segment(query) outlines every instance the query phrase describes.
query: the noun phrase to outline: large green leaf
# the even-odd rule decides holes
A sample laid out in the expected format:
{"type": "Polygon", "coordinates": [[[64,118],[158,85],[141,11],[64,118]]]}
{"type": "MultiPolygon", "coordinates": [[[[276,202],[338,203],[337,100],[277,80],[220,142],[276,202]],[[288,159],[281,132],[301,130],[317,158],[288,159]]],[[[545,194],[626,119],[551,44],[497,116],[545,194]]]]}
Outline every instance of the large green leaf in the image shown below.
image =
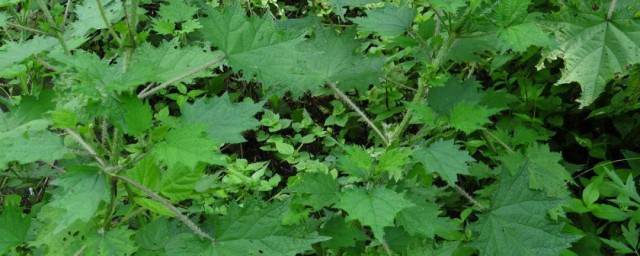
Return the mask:
{"type": "Polygon", "coordinates": [[[511,49],[518,52],[524,52],[530,45],[541,46],[551,46],[554,42],[535,22],[534,17],[528,13],[528,8],[531,3],[531,0],[503,0],[498,3],[495,12],[495,18],[494,23],[498,26],[497,35],[500,40],[502,50],[506,50],[511,49]]]}
{"type": "Polygon", "coordinates": [[[329,175],[321,173],[307,173],[302,176],[302,180],[299,183],[289,186],[288,191],[302,195],[309,195],[303,199],[305,200],[300,200],[303,204],[312,206],[315,210],[319,210],[326,206],[330,206],[338,201],[339,191],[339,186],[338,181],[329,175]]]}
{"type": "Polygon", "coordinates": [[[389,4],[382,7],[384,8],[370,10],[366,11],[368,17],[360,17],[352,19],[354,23],[359,25],[358,30],[363,31],[368,31],[377,33],[383,36],[397,36],[402,34],[411,27],[415,14],[415,10],[405,5],[397,7],[389,4]]]}
{"type": "Polygon", "coordinates": [[[479,220],[471,225],[472,230],[478,235],[473,245],[480,250],[481,255],[559,255],[562,251],[570,246],[571,242],[575,241],[576,237],[561,233],[564,224],[553,221],[548,218],[549,211],[560,203],[564,199],[548,198],[543,191],[532,190],[528,188],[529,179],[528,166],[524,165],[519,172],[512,176],[509,172],[505,172],[501,175],[498,187],[491,200],[491,209],[486,213],[480,215],[479,220]]]}
{"type": "Polygon", "coordinates": [[[82,255],[95,256],[110,255],[114,256],[119,255],[131,255],[138,249],[132,237],[135,231],[130,230],[125,226],[120,226],[105,232],[96,232],[90,233],[85,242],[85,253],[82,255]]]}
{"type": "Polygon", "coordinates": [[[0,253],[5,253],[14,247],[19,245],[24,242],[31,224],[31,217],[22,213],[22,209],[11,206],[4,206],[0,212],[0,235],[0,253]]]}
{"type": "Polygon", "coordinates": [[[6,168],[10,162],[27,163],[39,161],[51,162],[60,159],[69,152],[62,142],[61,137],[47,130],[49,122],[41,119],[31,121],[11,129],[16,123],[12,120],[4,113],[0,113],[0,124],[5,124],[0,129],[0,158],[0,169],[6,168]]]}
{"type": "Polygon", "coordinates": [[[155,144],[151,150],[151,155],[155,158],[157,162],[165,162],[169,167],[173,167],[179,163],[193,170],[199,162],[222,165],[226,164],[223,160],[222,155],[214,151],[216,144],[203,131],[200,127],[192,126],[182,126],[173,129],[168,133],[164,141],[155,144]]]}
{"type": "Polygon", "coordinates": [[[439,140],[426,147],[422,147],[413,152],[413,160],[422,164],[425,169],[428,173],[436,173],[450,185],[454,185],[457,181],[457,175],[461,174],[465,175],[469,174],[468,169],[468,162],[472,162],[475,161],[466,151],[460,150],[453,140],[439,140]]]}
{"type": "Polygon", "coordinates": [[[414,205],[413,203],[403,197],[403,195],[381,186],[377,186],[369,191],[363,188],[354,188],[343,192],[340,196],[340,200],[335,206],[346,211],[349,214],[346,220],[357,220],[363,225],[370,226],[376,238],[381,239],[384,237],[384,228],[393,226],[393,222],[398,212],[414,205]]]}
{"type": "Polygon", "coordinates": [[[175,202],[187,199],[193,192],[195,186],[200,177],[204,174],[202,168],[194,168],[192,169],[179,164],[178,164],[168,168],[166,172],[162,176],[160,183],[160,190],[161,194],[166,196],[175,202]]]}
{"type": "Polygon", "coordinates": [[[573,1],[568,4],[564,4],[560,12],[551,17],[556,38],[560,44],[559,51],[552,52],[551,58],[561,57],[566,62],[561,79],[556,84],[564,84],[574,82],[579,83],[582,90],[581,98],[577,100],[581,107],[587,106],[594,102],[604,90],[607,83],[614,78],[628,74],[630,65],[640,63],[640,20],[633,15],[639,10],[636,0],[625,0],[617,1],[611,20],[607,20],[609,1],[600,0],[589,2],[573,1]]]}
{"type": "Polygon", "coordinates": [[[181,119],[184,123],[202,126],[215,142],[220,144],[227,143],[240,143],[245,141],[242,132],[255,128],[261,123],[252,116],[261,111],[263,103],[244,102],[236,103],[232,103],[227,93],[221,96],[213,98],[209,101],[202,99],[198,100],[192,104],[185,105],[181,119]]]}

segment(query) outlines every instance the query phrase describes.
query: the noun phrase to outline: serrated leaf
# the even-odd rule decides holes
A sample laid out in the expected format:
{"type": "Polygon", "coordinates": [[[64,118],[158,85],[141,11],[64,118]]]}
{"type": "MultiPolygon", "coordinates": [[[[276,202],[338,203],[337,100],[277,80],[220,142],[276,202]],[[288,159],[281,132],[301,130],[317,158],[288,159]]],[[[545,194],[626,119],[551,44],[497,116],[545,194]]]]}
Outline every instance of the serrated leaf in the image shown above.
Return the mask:
{"type": "Polygon", "coordinates": [[[522,168],[526,168],[529,175],[529,188],[538,190],[542,190],[546,192],[547,196],[554,197],[560,197],[568,195],[568,192],[566,183],[572,180],[570,173],[558,162],[562,160],[561,153],[551,152],[548,145],[530,144],[526,151],[526,156],[516,152],[504,155],[498,158],[503,162],[505,168],[512,174],[516,173],[522,168]]]}
{"type": "Polygon", "coordinates": [[[364,148],[357,146],[343,146],[344,154],[340,154],[338,157],[338,170],[347,174],[355,178],[364,179],[371,174],[373,166],[373,160],[371,156],[364,148]]]}
{"type": "Polygon", "coordinates": [[[398,7],[389,4],[380,9],[366,10],[367,17],[360,17],[351,19],[353,22],[359,25],[358,30],[361,31],[374,32],[382,36],[398,36],[404,33],[412,25],[415,14],[415,10],[406,5],[402,5],[398,7]]]}
{"type": "Polygon", "coordinates": [[[226,216],[217,218],[216,223],[217,223],[215,236],[216,244],[209,247],[204,253],[206,255],[249,255],[253,254],[274,255],[296,255],[312,249],[311,245],[318,242],[324,241],[330,238],[319,236],[315,233],[310,233],[302,226],[297,226],[293,227],[281,225],[281,221],[287,211],[287,205],[283,203],[274,203],[270,204],[265,207],[261,207],[256,203],[245,203],[244,207],[240,207],[236,205],[231,205],[226,216]]]}
{"type": "Polygon", "coordinates": [[[489,117],[494,114],[496,114],[496,111],[488,109],[485,107],[480,105],[463,102],[455,106],[452,110],[450,114],[450,121],[452,126],[457,129],[469,134],[477,130],[482,128],[486,124],[490,123],[489,117]]]}
{"type": "Polygon", "coordinates": [[[96,232],[87,237],[86,246],[83,255],[95,256],[100,255],[109,255],[113,256],[120,255],[131,255],[138,249],[132,238],[134,231],[130,230],[125,226],[120,226],[102,233],[96,232]]]}
{"type": "Polygon", "coordinates": [[[441,139],[426,147],[422,147],[415,151],[412,156],[413,160],[422,164],[425,169],[428,173],[436,173],[450,185],[454,185],[457,181],[457,175],[459,174],[468,175],[468,163],[475,161],[466,151],[460,150],[453,140],[444,141],[441,139]]]}
{"type": "Polygon", "coordinates": [[[363,225],[370,226],[376,238],[381,239],[384,237],[384,228],[393,226],[393,222],[396,217],[397,213],[406,208],[413,206],[415,205],[403,197],[403,195],[381,186],[377,186],[370,191],[363,188],[354,188],[341,193],[339,202],[334,206],[344,210],[348,213],[347,220],[357,220],[363,225]]]}
{"type": "Polygon", "coordinates": [[[421,236],[433,239],[437,231],[438,232],[451,232],[456,230],[457,228],[451,219],[443,217],[439,217],[440,213],[440,207],[442,206],[433,203],[412,201],[417,205],[415,206],[404,209],[398,213],[397,222],[398,225],[403,227],[407,232],[413,236],[421,236]]]}
{"type": "Polygon", "coordinates": [[[559,255],[564,249],[569,248],[571,244],[577,237],[560,233],[564,224],[550,221],[547,216],[550,210],[564,200],[555,198],[548,198],[543,191],[529,190],[528,185],[528,179],[529,175],[526,164],[520,171],[513,176],[506,172],[501,175],[497,190],[492,197],[492,205],[490,211],[479,216],[479,220],[471,225],[471,229],[478,235],[473,245],[480,250],[480,255],[559,255]]]}
{"type": "Polygon", "coordinates": [[[173,229],[167,219],[162,217],[154,220],[147,224],[143,226],[136,232],[135,239],[140,248],[151,251],[162,251],[164,247],[169,240],[172,233],[169,229],[173,229]]]}
{"type": "Polygon", "coordinates": [[[629,72],[625,66],[640,63],[640,32],[640,21],[634,17],[634,1],[619,1],[614,10],[611,20],[607,20],[607,16],[609,1],[600,0],[589,4],[577,1],[572,4],[563,5],[562,10],[552,17],[552,23],[556,38],[559,43],[559,51],[552,53],[557,55],[550,57],[555,59],[559,53],[565,64],[562,76],[556,84],[565,84],[573,82],[579,83],[582,91],[579,101],[581,107],[587,106],[594,102],[603,91],[607,83],[616,76],[624,76],[629,72]],[[592,11],[591,6],[601,6],[597,11],[592,11]]]}
{"type": "Polygon", "coordinates": [[[26,237],[31,224],[31,217],[22,213],[22,209],[15,207],[5,206],[0,213],[0,236],[0,253],[4,254],[13,248],[25,242],[26,237]]]}
{"type": "MultiPolygon", "coordinates": [[[[152,157],[146,157],[136,163],[133,168],[130,169],[125,172],[126,176],[129,177],[141,185],[153,191],[158,191],[161,177],[160,169],[152,157]]],[[[141,195],[146,195],[134,187],[133,187],[131,189],[141,195]]]]}
{"type": "Polygon", "coordinates": [[[134,136],[138,136],[149,129],[152,125],[153,114],[150,106],[137,97],[131,96],[122,96],[118,99],[119,103],[113,111],[109,111],[109,118],[111,122],[127,134],[134,136]]]}
{"type": "Polygon", "coordinates": [[[480,85],[476,80],[472,79],[461,81],[454,77],[448,79],[444,87],[440,87],[430,88],[430,89],[427,101],[432,109],[437,113],[441,115],[448,115],[453,108],[460,103],[465,102],[471,104],[479,103],[483,98],[482,94],[478,92],[480,85]]]}
{"type": "Polygon", "coordinates": [[[162,19],[166,20],[170,22],[178,22],[187,20],[194,16],[198,10],[198,8],[190,5],[184,1],[178,0],[168,0],[167,4],[163,4],[158,11],[158,16],[162,19]]]}
{"type": "Polygon", "coordinates": [[[343,16],[346,12],[346,7],[353,7],[364,6],[368,4],[380,2],[382,0],[329,0],[329,3],[331,3],[335,9],[335,13],[339,15],[341,18],[345,18],[343,16]]]}
{"type": "Polygon", "coordinates": [[[338,201],[339,189],[338,181],[329,175],[321,173],[305,173],[302,177],[300,182],[294,185],[288,187],[288,191],[303,195],[310,195],[302,202],[306,205],[312,206],[314,210],[319,210],[326,206],[330,206],[338,201]]]}
{"type": "MultiPolygon", "coordinates": [[[[0,169],[6,168],[10,162],[29,163],[39,161],[51,162],[62,158],[70,151],[63,145],[61,137],[53,133],[46,130],[49,122],[45,120],[34,120],[10,130],[3,131],[3,128],[12,128],[8,125],[0,129],[0,157],[0,169]]],[[[3,122],[9,124],[10,120],[3,113],[0,117],[0,123],[3,122]]]]}
{"type": "Polygon", "coordinates": [[[175,202],[184,200],[190,197],[199,178],[204,174],[202,168],[191,168],[178,164],[167,168],[167,171],[162,176],[160,183],[160,193],[175,202]]]}
{"type": "Polygon", "coordinates": [[[552,46],[554,42],[541,28],[536,25],[532,16],[528,12],[528,7],[532,2],[529,0],[506,0],[498,2],[495,10],[496,16],[494,21],[498,28],[497,34],[502,44],[501,47],[503,51],[511,49],[517,52],[523,52],[530,46],[552,46]]]}
{"type": "Polygon", "coordinates": [[[376,172],[388,172],[389,176],[397,181],[401,180],[404,175],[404,169],[406,165],[410,163],[410,151],[406,148],[395,148],[390,150],[386,150],[380,154],[377,158],[378,163],[375,168],[376,172]]]}
{"type": "Polygon", "coordinates": [[[200,162],[219,165],[224,165],[225,163],[219,153],[213,151],[216,144],[205,134],[201,128],[194,126],[183,126],[172,129],[168,134],[164,141],[155,144],[152,148],[150,153],[157,162],[165,162],[169,167],[173,167],[180,163],[190,169],[195,169],[196,165],[200,162]]]}
{"type": "Polygon", "coordinates": [[[56,228],[52,231],[55,234],[70,226],[77,221],[85,223],[92,219],[102,204],[108,202],[111,196],[110,190],[105,175],[97,170],[76,170],[68,169],[67,172],[57,177],[51,184],[58,186],[59,190],[55,193],[51,202],[47,206],[62,210],[63,212],[57,221],[56,228]]]}
{"type": "Polygon", "coordinates": [[[338,215],[328,220],[323,226],[319,233],[321,236],[331,237],[331,239],[322,243],[324,247],[325,246],[334,250],[346,247],[355,247],[357,241],[364,241],[368,238],[361,229],[348,225],[343,217],[338,215]]]}
{"type": "Polygon", "coordinates": [[[242,132],[255,128],[261,123],[253,116],[262,110],[263,102],[258,103],[248,102],[233,103],[225,92],[222,96],[213,98],[209,102],[204,99],[200,99],[191,104],[186,104],[182,111],[182,116],[181,118],[184,123],[202,126],[215,142],[219,144],[234,143],[240,143],[245,141],[242,132]]]}
{"type": "Polygon", "coordinates": [[[53,37],[40,36],[36,36],[24,42],[15,42],[11,41],[3,45],[3,49],[0,50],[0,70],[6,69],[12,66],[13,64],[21,62],[32,56],[43,52],[49,50],[55,46],[59,44],[57,39],[53,37]]]}
{"type": "Polygon", "coordinates": [[[124,17],[123,6],[120,2],[113,0],[104,0],[102,1],[84,1],[75,7],[75,12],[77,20],[70,24],[72,27],[65,32],[65,37],[84,37],[89,32],[94,29],[103,29],[107,27],[102,16],[98,3],[102,3],[102,9],[104,10],[104,14],[107,20],[114,23],[124,17]]]}

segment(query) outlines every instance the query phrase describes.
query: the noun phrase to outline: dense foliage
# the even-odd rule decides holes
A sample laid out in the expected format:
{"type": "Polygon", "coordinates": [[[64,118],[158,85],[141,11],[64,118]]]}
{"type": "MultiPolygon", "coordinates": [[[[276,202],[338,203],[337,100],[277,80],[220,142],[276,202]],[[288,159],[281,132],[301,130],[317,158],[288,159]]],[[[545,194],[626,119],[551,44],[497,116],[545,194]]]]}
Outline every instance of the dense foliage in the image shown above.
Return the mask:
{"type": "Polygon", "coordinates": [[[640,255],[640,198],[637,185],[640,166],[640,3],[635,0],[311,0],[307,1],[131,0],[0,0],[0,255],[580,255],[640,255]]]}

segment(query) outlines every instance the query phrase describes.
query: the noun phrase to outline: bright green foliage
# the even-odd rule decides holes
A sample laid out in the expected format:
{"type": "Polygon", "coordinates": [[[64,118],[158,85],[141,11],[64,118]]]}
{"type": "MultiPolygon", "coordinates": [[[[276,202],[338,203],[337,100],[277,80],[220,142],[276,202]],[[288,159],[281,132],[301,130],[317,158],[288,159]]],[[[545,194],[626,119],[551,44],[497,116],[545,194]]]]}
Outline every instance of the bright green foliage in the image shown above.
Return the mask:
{"type": "Polygon", "coordinates": [[[421,163],[427,173],[436,173],[450,185],[454,185],[457,181],[457,175],[459,174],[468,175],[468,163],[474,161],[466,151],[460,150],[453,140],[439,140],[426,147],[422,147],[415,151],[412,156],[414,162],[421,163]]]}
{"type": "Polygon", "coordinates": [[[608,1],[597,1],[592,4],[584,2],[577,2],[563,6],[563,11],[552,17],[552,23],[560,47],[559,51],[552,52],[551,58],[561,57],[565,63],[562,78],[555,84],[565,84],[573,82],[579,83],[582,91],[579,101],[581,108],[592,104],[604,90],[607,83],[614,78],[628,74],[629,69],[627,65],[640,63],[640,33],[640,20],[634,18],[634,10],[637,10],[637,2],[630,0],[618,1],[612,19],[607,21],[608,1]],[[592,6],[598,6],[597,11],[592,11],[592,6]]]}
{"type": "Polygon", "coordinates": [[[370,10],[366,11],[368,17],[362,18],[356,18],[352,19],[354,23],[358,24],[358,30],[363,31],[374,32],[382,36],[397,36],[403,34],[412,25],[415,14],[415,10],[405,5],[397,7],[389,4],[384,6],[383,8],[370,10]]]}
{"type": "Polygon", "coordinates": [[[166,196],[170,199],[175,202],[181,201],[187,199],[191,195],[198,180],[203,174],[202,168],[189,168],[179,164],[177,164],[168,168],[166,172],[164,172],[160,181],[160,190],[161,194],[166,196]]]}
{"type": "Polygon", "coordinates": [[[315,210],[319,210],[326,206],[330,206],[337,202],[339,198],[339,184],[334,178],[326,174],[321,173],[303,174],[300,182],[294,185],[288,187],[288,191],[301,195],[306,195],[305,199],[299,202],[309,205],[315,210]]]}
{"type": "Polygon", "coordinates": [[[379,173],[382,172],[388,172],[389,176],[397,181],[402,179],[404,175],[404,167],[408,165],[411,161],[410,156],[410,150],[403,148],[393,148],[395,149],[386,150],[377,157],[378,163],[375,168],[375,171],[379,173]]]}
{"type": "Polygon", "coordinates": [[[463,81],[461,81],[456,78],[449,78],[444,87],[438,87],[430,89],[427,102],[428,102],[430,107],[437,113],[441,115],[445,115],[449,114],[455,106],[463,102],[474,104],[480,102],[483,97],[481,93],[477,92],[480,86],[478,82],[472,79],[463,81]]]}
{"type": "Polygon", "coordinates": [[[156,253],[160,254],[171,237],[172,233],[171,231],[172,225],[168,222],[166,218],[157,218],[146,225],[139,229],[135,235],[136,243],[140,246],[140,250],[137,252],[144,253],[150,253],[148,254],[156,253]]]}
{"type": "Polygon", "coordinates": [[[344,154],[340,154],[338,157],[338,170],[347,174],[352,177],[360,179],[365,179],[371,174],[373,165],[373,160],[370,154],[364,148],[357,146],[344,146],[344,154]]]}
{"type": "Polygon", "coordinates": [[[216,244],[211,246],[205,251],[205,255],[249,255],[253,254],[276,255],[295,255],[310,249],[313,243],[324,241],[329,238],[320,236],[314,233],[310,233],[300,226],[296,227],[289,227],[281,225],[281,220],[286,212],[287,206],[282,203],[275,203],[265,207],[261,207],[255,203],[246,203],[243,208],[236,205],[229,206],[227,215],[216,220],[216,230],[215,234],[216,244]]]}
{"type": "Polygon", "coordinates": [[[348,224],[343,217],[338,215],[332,218],[325,223],[323,227],[319,232],[320,235],[328,237],[331,237],[331,239],[322,243],[326,247],[336,250],[339,248],[350,247],[355,247],[357,242],[366,240],[367,238],[365,234],[362,230],[356,228],[348,224]]]}
{"type": "Polygon", "coordinates": [[[469,134],[474,131],[482,128],[486,124],[490,123],[489,117],[495,113],[495,111],[490,110],[485,107],[481,105],[477,105],[464,102],[459,104],[454,107],[450,114],[450,122],[453,127],[466,133],[469,134]]]}
{"type": "Polygon", "coordinates": [[[171,0],[165,5],[161,6],[158,12],[160,19],[154,20],[154,30],[163,35],[170,35],[176,33],[183,34],[193,32],[202,27],[197,20],[192,18],[198,10],[198,8],[183,1],[175,0],[171,0]],[[176,31],[176,24],[180,24],[181,30],[176,31]]]}
{"type": "Polygon", "coordinates": [[[134,232],[123,227],[119,227],[108,231],[98,232],[94,233],[86,239],[86,255],[96,256],[99,255],[130,255],[135,252],[137,249],[132,238],[134,232]]]}
{"type": "Polygon", "coordinates": [[[504,51],[510,49],[519,52],[525,51],[529,46],[549,46],[553,45],[553,41],[541,28],[536,25],[533,16],[528,14],[528,7],[532,2],[529,0],[507,0],[498,2],[495,12],[495,23],[498,27],[498,37],[502,44],[501,47],[504,51]]]}
{"type": "Polygon", "coordinates": [[[221,155],[214,151],[216,145],[200,127],[194,126],[182,126],[171,130],[163,141],[155,144],[151,151],[151,155],[155,158],[157,162],[164,162],[171,168],[180,163],[190,169],[194,169],[199,162],[207,163],[211,164],[224,165],[221,155]]]}
{"type": "MultiPolygon", "coordinates": [[[[100,13],[98,1],[86,1],[86,0],[76,7],[74,12],[77,16],[77,20],[70,25],[72,27],[66,33],[66,37],[83,37],[93,29],[103,29],[107,27],[100,13]]],[[[104,9],[105,16],[109,21],[114,22],[120,20],[124,15],[122,4],[115,0],[102,0],[101,2],[104,9]]]]}
{"type": "Polygon", "coordinates": [[[398,225],[403,227],[409,234],[416,236],[424,236],[433,239],[437,232],[450,232],[457,229],[453,221],[447,218],[439,217],[441,213],[440,206],[434,203],[422,202],[419,200],[414,200],[415,206],[404,209],[398,213],[397,221],[398,225]]]}
{"type": "Polygon", "coordinates": [[[12,41],[4,45],[0,50],[0,71],[8,68],[15,63],[19,63],[32,56],[48,50],[52,48],[58,44],[58,42],[55,38],[51,37],[41,36],[37,36],[32,39],[24,42],[17,43],[12,41]]]}
{"type": "Polygon", "coordinates": [[[12,248],[21,244],[25,241],[31,222],[31,216],[22,213],[22,209],[12,206],[4,206],[0,212],[0,233],[0,253],[5,253],[12,248]]]}
{"type": "Polygon", "coordinates": [[[527,184],[529,175],[526,162],[517,174],[512,175],[508,172],[502,172],[497,190],[491,200],[491,211],[480,215],[478,222],[471,225],[472,229],[477,236],[474,246],[480,250],[481,255],[559,255],[561,251],[569,247],[571,242],[576,240],[576,237],[560,233],[564,224],[554,222],[548,218],[549,211],[563,200],[554,198],[548,198],[543,191],[530,190],[527,184]]]}
{"type": "Polygon", "coordinates": [[[54,196],[52,200],[47,206],[62,211],[58,219],[51,220],[57,222],[55,229],[52,232],[56,234],[78,221],[85,223],[89,222],[97,211],[99,210],[101,205],[109,200],[111,196],[110,191],[105,175],[92,169],[86,170],[83,169],[79,170],[70,170],[53,181],[53,185],[58,186],[58,191],[54,196]]]}
{"type": "Polygon", "coordinates": [[[261,111],[263,103],[244,102],[236,103],[232,103],[228,94],[221,95],[223,96],[213,98],[208,102],[203,99],[198,100],[192,104],[188,104],[183,108],[181,120],[185,123],[195,125],[202,126],[205,130],[217,144],[234,143],[240,143],[245,141],[241,133],[247,130],[255,128],[261,123],[252,116],[261,111]]]}
{"type": "Polygon", "coordinates": [[[572,180],[571,176],[568,172],[559,162],[562,158],[560,153],[551,152],[548,145],[543,145],[531,144],[526,151],[526,156],[519,153],[512,153],[505,155],[500,158],[503,163],[505,168],[512,174],[519,172],[522,168],[526,169],[529,175],[529,188],[537,190],[544,190],[549,197],[559,197],[567,195],[567,182],[572,180]]]}
{"type": "MultiPolygon", "coordinates": [[[[161,171],[155,161],[152,157],[146,157],[136,163],[134,167],[126,171],[126,175],[145,187],[153,191],[158,191],[161,178],[161,171]]],[[[140,195],[144,195],[144,193],[136,188],[131,188],[135,191],[140,195]]]]}
{"type": "Polygon", "coordinates": [[[376,186],[371,190],[367,190],[363,188],[356,188],[345,191],[340,195],[340,200],[336,205],[336,207],[344,210],[348,213],[347,220],[357,220],[363,225],[370,226],[376,238],[381,239],[384,237],[384,228],[393,226],[393,222],[399,211],[415,205],[403,197],[403,195],[384,187],[376,186]]]}
{"type": "Polygon", "coordinates": [[[110,118],[114,124],[124,132],[133,136],[140,136],[152,126],[152,114],[151,107],[136,97],[132,96],[124,96],[119,98],[119,103],[116,108],[113,109],[110,114],[110,118]]]}
{"type": "Polygon", "coordinates": [[[6,168],[10,163],[15,161],[19,163],[29,163],[37,161],[41,161],[50,162],[62,158],[68,151],[62,143],[62,139],[57,135],[47,130],[49,122],[45,120],[34,120],[16,127],[16,123],[5,114],[0,114],[0,124],[4,124],[0,129],[0,150],[3,152],[0,155],[0,169],[6,168]]]}
{"type": "Polygon", "coordinates": [[[314,37],[308,43],[305,47],[309,51],[319,52],[318,55],[304,60],[304,71],[305,77],[302,83],[308,83],[310,88],[318,88],[327,83],[332,83],[344,90],[352,89],[365,90],[371,84],[378,84],[380,75],[380,71],[384,62],[383,58],[367,58],[358,53],[354,53],[360,45],[358,41],[354,40],[355,34],[353,30],[345,30],[339,35],[335,33],[332,29],[320,29],[315,31],[314,37]]]}
{"type": "Polygon", "coordinates": [[[303,39],[301,32],[284,31],[272,19],[252,17],[247,17],[243,9],[238,4],[224,8],[222,11],[212,10],[207,13],[208,17],[200,20],[203,26],[204,39],[211,41],[217,47],[224,52],[229,64],[237,71],[242,71],[245,78],[250,79],[255,77],[263,83],[267,90],[279,94],[283,94],[288,90],[295,96],[300,96],[307,91],[317,91],[311,87],[304,87],[308,84],[299,84],[295,81],[303,79],[303,71],[299,68],[300,61],[309,55],[298,49],[303,39]]]}

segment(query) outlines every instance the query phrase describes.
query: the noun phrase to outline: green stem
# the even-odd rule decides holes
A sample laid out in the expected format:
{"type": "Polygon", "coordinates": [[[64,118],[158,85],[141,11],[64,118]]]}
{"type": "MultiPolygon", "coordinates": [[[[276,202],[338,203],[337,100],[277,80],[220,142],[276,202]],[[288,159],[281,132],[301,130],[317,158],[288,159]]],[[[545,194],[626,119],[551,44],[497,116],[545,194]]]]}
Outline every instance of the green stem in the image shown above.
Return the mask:
{"type": "Polygon", "coordinates": [[[613,13],[615,9],[616,3],[617,5],[617,0],[611,0],[608,11],[607,17],[607,21],[610,21],[612,17],[613,13]]]}
{"type": "Polygon", "coordinates": [[[334,85],[336,84],[329,83],[329,85],[335,93],[355,111],[375,132],[385,144],[385,146],[389,146],[389,141],[387,137],[382,132],[362,110],[352,101],[351,101],[347,95],[338,88],[334,85]]]}
{"type": "Polygon", "coordinates": [[[120,38],[113,29],[107,17],[103,6],[100,0],[96,0],[100,14],[106,27],[109,32],[114,38],[120,47],[122,45],[122,41],[120,38]]]}
{"type": "Polygon", "coordinates": [[[66,53],[70,53],[70,50],[66,44],[66,43],[60,29],[58,27],[55,21],[43,0],[38,0],[38,2],[45,15],[46,18],[52,27],[55,31],[55,36],[58,40],[61,46],[66,53]]]}

